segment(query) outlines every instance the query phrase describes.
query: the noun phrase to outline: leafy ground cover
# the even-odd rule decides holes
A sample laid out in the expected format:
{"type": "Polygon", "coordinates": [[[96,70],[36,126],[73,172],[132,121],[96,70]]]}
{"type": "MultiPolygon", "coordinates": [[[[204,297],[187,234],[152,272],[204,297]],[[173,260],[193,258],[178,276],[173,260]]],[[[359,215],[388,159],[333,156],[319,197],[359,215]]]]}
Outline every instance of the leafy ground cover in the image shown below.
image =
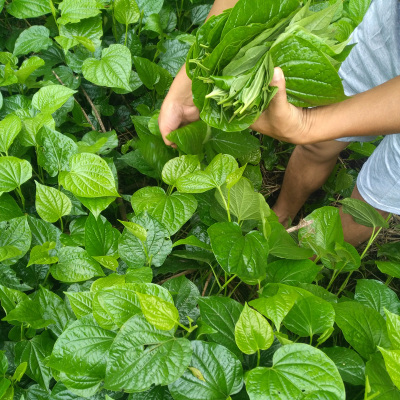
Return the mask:
{"type": "MultiPolygon", "coordinates": [[[[353,144],[320,193],[303,208],[304,224],[288,233],[270,209],[292,146],[261,137],[247,130],[231,133],[197,122],[170,135],[180,150],[165,147],[157,127],[158,110],[172,80],[183,62],[211,6],[207,1],[139,0],[65,0],[58,2],[15,0],[6,4],[1,1],[0,106],[0,399],[49,400],[82,399],[178,400],[305,399],[309,400],[364,399],[399,400],[400,304],[398,293],[400,270],[398,220],[387,223],[369,207],[348,199],[361,160],[373,150],[374,144],[353,144]],[[377,228],[368,244],[360,250],[344,242],[337,206],[339,200],[359,222],[377,228]],[[376,246],[375,238],[381,231],[387,236],[376,246]]],[[[364,2],[351,1],[352,7],[361,7],[364,2]]],[[[328,3],[314,2],[322,9],[328,3]]]]}

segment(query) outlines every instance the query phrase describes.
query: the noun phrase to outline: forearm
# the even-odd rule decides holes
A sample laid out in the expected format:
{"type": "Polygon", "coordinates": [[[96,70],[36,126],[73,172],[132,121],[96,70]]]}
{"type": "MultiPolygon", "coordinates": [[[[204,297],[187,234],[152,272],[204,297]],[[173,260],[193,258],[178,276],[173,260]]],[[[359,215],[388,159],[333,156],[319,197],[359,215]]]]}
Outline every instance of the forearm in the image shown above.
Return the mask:
{"type": "Polygon", "coordinates": [[[215,1],[208,15],[207,19],[213,15],[218,15],[222,13],[226,9],[234,7],[238,1],[239,0],[215,0],[215,1]]]}
{"type": "Polygon", "coordinates": [[[368,136],[392,134],[400,132],[400,76],[399,76],[383,84],[365,92],[356,95],[342,102],[322,107],[306,110],[307,125],[310,127],[307,134],[304,135],[305,143],[314,143],[349,136],[368,136]]]}

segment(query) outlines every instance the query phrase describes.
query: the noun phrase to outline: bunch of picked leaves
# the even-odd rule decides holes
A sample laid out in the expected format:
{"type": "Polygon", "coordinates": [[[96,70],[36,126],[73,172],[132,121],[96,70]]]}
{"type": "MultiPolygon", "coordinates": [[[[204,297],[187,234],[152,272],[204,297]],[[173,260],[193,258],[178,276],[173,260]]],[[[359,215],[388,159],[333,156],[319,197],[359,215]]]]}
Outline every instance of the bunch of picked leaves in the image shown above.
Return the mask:
{"type": "Polygon", "coordinates": [[[192,87],[194,102],[201,112],[200,116],[207,124],[226,131],[238,131],[249,127],[267,107],[277,90],[275,86],[269,86],[273,76],[274,66],[280,66],[285,74],[288,99],[293,105],[305,107],[324,105],[344,100],[345,96],[338,70],[353,46],[348,44],[349,35],[361,21],[371,0],[352,0],[308,1],[304,3],[299,0],[239,0],[235,7],[217,16],[213,16],[198,30],[195,42],[188,53],[186,66],[188,75],[192,80],[192,87]]]}

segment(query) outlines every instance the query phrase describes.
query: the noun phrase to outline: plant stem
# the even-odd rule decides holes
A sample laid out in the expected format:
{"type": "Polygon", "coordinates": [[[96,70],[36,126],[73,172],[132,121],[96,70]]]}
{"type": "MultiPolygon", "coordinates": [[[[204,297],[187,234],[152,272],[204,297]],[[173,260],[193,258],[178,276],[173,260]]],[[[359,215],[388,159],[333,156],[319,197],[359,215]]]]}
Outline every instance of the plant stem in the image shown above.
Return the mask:
{"type": "Polygon", "coordinates": [[[338,292],[337,291],[337,296],[339,296],[339,295],[345,288],[346,287],[351,276],[354,271],[353,271],[349,272],[349,273],[347,277],[341,286],[338,292]]]}
{"type": "Polygon", "coordinates": [[[21,201],[22,209],[23,212],[25,212],[25,199],[22,193],[20,186],[19,186],[15,189],[21,201]]]}
{"type": "Polygon", "coordinates": [[[50,266],[49,269],[43,282],[43,287],[45,285],[50,274],[50,266]]]}
{"type": "Polygon", "coordinates": [[[228,286],[231,281],[237,277],[237,276],[235,273],[228,281],[227,280],[223,286],[222,286],[217,294],[218,294],[228,286]]]}
{"type": "Polygon", "coordinates": [[[388,277],[385,283],[385,286],[388,287],[394,278],[395,277],[388,276],[388,277]]]}
{"type": "Polygon", "coordinates": [[[375,233],[375,228],[374,228],[372,233],[368,241],[367,245],[364,250],[360,257],[362,259],[364,258],[367,252],[378,235],[382,229],[382,227],[380,227],[375,233]]]}
{"type": "Polygon", "coordinates": [[[228,221],[231,222],[231,218],[229,210],[229,205],[227,203],[223,194],[220,186],[217,187],[217,188],[219,192],[223,202],[226,210],[227,212],[228,221]]]}
{"type": "Polygon", "coordinates": [[[260,363],[260,350],[258,347],[257,352],[257,363],[256,367],[259,367],[260,363]]]}
{"type": "Polygon", "coordinates": [[[220,289],[221,289],[221,284],[219,282],[219,277],[217,276],[213,267],[211,264],[209,264],[212,271],[214,275],[215,279],[215,280],[217,283],[220,289]]]}
{"type": "Polygon", "coordinates": [[[242,282],[241,280],[229,294],[230,295],[226,296],[230,298],[242,282]]]}
{"type": "Polygon", "coordinates": [[[126,24],[125,37],[124,43],[125,47],[127,44],[127,38],[128,28],[128,24],[126,24]]]}

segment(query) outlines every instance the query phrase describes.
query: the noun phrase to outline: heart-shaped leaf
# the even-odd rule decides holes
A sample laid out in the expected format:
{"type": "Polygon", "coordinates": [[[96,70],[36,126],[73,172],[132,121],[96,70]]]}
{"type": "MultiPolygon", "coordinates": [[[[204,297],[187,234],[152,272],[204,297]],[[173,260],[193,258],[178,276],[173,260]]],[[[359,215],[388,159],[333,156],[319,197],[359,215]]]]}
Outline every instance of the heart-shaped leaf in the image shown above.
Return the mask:
{"type": "Polygon", "coordinates": [[[104,86],[112,88],[117,88],[124,89],[130,92],[131,91],[131,87],[129,83],[132,67],[132,63],[131,54],[129,50],[126,46],[118,44],[113,44],[102,51],[102,56],[100,61],[92,58],[85,60],[82,66],[82,73],[87,80],[99,86],[104,86]]]}

